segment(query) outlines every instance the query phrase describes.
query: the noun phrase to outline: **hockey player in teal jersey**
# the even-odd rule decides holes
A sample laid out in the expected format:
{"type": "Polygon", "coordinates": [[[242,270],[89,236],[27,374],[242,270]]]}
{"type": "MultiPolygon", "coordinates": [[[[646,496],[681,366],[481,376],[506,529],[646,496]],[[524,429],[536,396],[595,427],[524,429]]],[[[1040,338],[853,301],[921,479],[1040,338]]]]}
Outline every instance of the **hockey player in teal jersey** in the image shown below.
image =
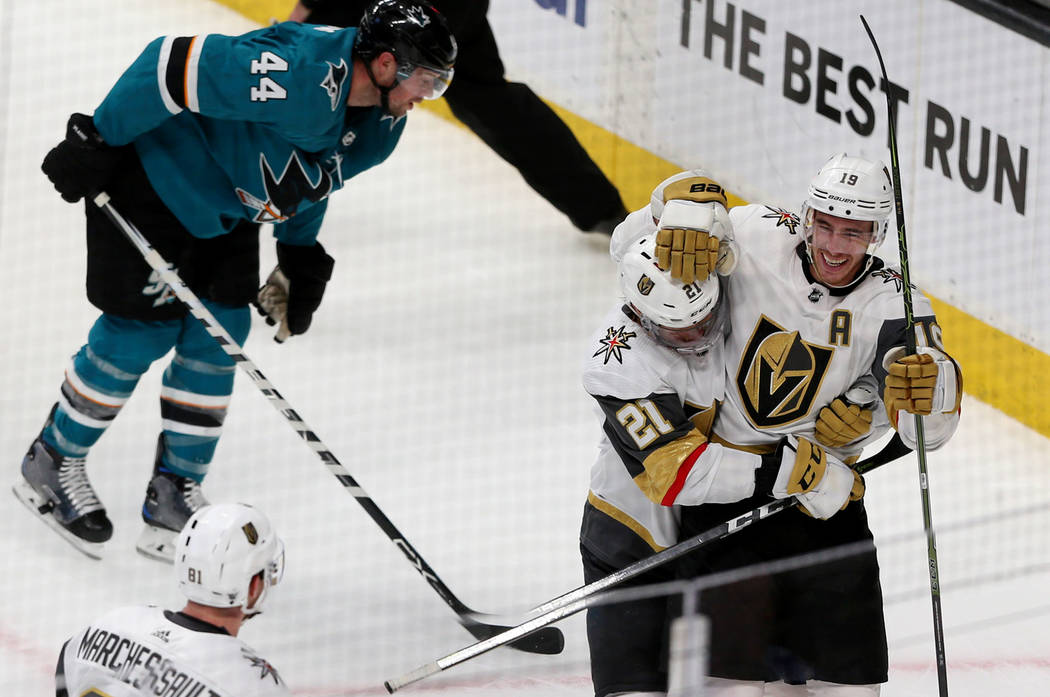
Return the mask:
{"type": "MultiPolygon", "coordinates": [[[[247,338],[253,301],[282,338],[307,331],[335,264],[317,239],[329,196],[353,176],[385,160],[399,141],[408,111],[422,99],[439,97],[451,80],[457,47],[442,15],[415,0],[377,0],[356,28],[342,29],[287,22],[237,36],[209,35],[159,38],[151,42],[114,85],[92,116],[71,115],[65,139],[46,155],[42,168],[65,200],[75,202],[103,189],[240,344],[247,338]],[[257,226],[272,222],[279,264],[259,290],[257,226]]],[[[24,458],[15,493],[28,507],[81,551],[97,558],[113,527],[86,474],[86,455],[118,413],[151,363],[175,349],[161,392],[162,425],[142,513],[146,525],[137,547],[145,555],[170,560],[175,535],[192,513],[206,503],[200,488],[215,450],[230,399],[235,368],[232,360],[192,317],[114,225],[91,201],[86,201],[88,299],[103,312],[67,369],[57,402],[24,458]]]]}

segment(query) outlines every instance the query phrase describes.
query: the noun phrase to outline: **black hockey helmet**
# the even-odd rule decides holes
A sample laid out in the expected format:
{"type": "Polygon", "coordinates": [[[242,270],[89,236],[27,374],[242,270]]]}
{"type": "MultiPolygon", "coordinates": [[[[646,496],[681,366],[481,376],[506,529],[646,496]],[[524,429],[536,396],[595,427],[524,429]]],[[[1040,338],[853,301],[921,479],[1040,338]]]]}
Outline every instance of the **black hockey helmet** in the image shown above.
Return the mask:
{"type": "Polygon", "coordinates": [[[392,53],[403,71],[410,73],[415,67],[423,67],[441,74],[450,73],[457,56],[457,44],[443,15],[427,3],[414,0],[377,0],[364,14],[359,25],[354,47],[354,53],[367,62],[385,51],[392,53]]]}

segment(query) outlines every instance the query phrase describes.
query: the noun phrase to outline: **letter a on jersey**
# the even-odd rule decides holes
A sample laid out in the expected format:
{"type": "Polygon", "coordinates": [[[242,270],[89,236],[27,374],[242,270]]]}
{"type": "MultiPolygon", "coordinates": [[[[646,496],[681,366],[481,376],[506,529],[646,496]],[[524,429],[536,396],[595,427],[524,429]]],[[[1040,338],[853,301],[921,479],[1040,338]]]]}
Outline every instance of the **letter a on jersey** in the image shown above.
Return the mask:
{"type": "Polygon", "coordinates": [[[776,428],[804,418],[813,409],[813,401],[828,370],[834,350],[802,340],[797,331],[789,331],[762,315],[743,353],[736,377],[736,384],[748,417],[756,428],[776,428]]]}

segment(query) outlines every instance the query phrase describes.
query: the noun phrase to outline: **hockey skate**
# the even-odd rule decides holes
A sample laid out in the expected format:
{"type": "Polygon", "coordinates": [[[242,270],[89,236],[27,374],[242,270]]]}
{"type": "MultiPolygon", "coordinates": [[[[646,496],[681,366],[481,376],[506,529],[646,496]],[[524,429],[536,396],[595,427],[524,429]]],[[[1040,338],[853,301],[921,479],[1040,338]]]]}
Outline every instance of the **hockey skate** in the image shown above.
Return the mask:
{"type": "Polygon", "coordinates": [[[136,544],[139,553],[152,559],[173,563],[176,538],[189,517],[198,509],[208,504],[204,497],[199,483],[192,479],[180,476],[167,469],[162,463],[161,457],[164,447],[163,434],[158,439],[153,475],[148,485],[142,511],[142,516],[145,526],[136,544]]]}
{"type": "Polygon", "coordinates": [[[13,486],[14,495],[32,512],[82,553],[97,560],[102,558],[103,543],[112,538],[113,526],[87,476],[85,458],[62,457],[38,436],[33,442],[23,460],[21,468],[22,479],[13,486]]]}

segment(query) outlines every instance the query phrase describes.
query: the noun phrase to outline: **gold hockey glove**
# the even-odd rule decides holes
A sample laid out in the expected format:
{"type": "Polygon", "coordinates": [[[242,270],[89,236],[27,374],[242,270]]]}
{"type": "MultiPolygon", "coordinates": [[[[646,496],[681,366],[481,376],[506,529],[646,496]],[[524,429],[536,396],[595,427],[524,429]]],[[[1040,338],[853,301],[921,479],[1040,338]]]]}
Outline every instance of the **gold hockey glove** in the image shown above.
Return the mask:
{"type": "Polygon", "coordinates": [[[795,496],[806,513],[816,518],[827,519],[846,507],[850,501],[862,498],[864,491],[864,480],[849,467],[827,452],[820,446],[804,438],[796,438],[789,436],[772,456],[780,460],[778,473],[771,493],[777,499],[795,496]]]}
{"type": "Polygon", "coordinates": [[[954,363],[942,351],[920,346],[915,354],[900,356],[888,366],[884,392],[884,401],[890,423],[896,426],[900,410],[919,415],[928,415],[932,413],[951,413],[958,409],[961,398],[961,388],[954,363]]]}
{"type": "Polygon", "coordinates": [[[662,269],[671,271],[672,278],[680,279],[684,285],[696,281],[703,282],[715,268],[718,260],[719,240],[708,232],[691,229],[673,228],[660,228],[657,233],[656,244],[657,264],[662,269]]]}
{"type": "Polygon", "coordinates": [[[663,270],[669,270],[673,278],[686,284],[705,281],[712,271],[728,276],[735,265],[735,251],[732,247],[733,235],[727,209],[726,194],[720,184],[706,177],[690,177],[670,183],[663,191],[663,211],[658,222],[656,241],[657,266],[663,270]]]}
{"type": "Polygon", "coordinates": [[[836,398],[832,403],[820,410],[815,426],[816,438],[819,443],[827,447],[837,448],[857,440],[865,436],[870,432],[872,423],[872,411],[855,404],[851,404],[840,398],[836,398]]]}

